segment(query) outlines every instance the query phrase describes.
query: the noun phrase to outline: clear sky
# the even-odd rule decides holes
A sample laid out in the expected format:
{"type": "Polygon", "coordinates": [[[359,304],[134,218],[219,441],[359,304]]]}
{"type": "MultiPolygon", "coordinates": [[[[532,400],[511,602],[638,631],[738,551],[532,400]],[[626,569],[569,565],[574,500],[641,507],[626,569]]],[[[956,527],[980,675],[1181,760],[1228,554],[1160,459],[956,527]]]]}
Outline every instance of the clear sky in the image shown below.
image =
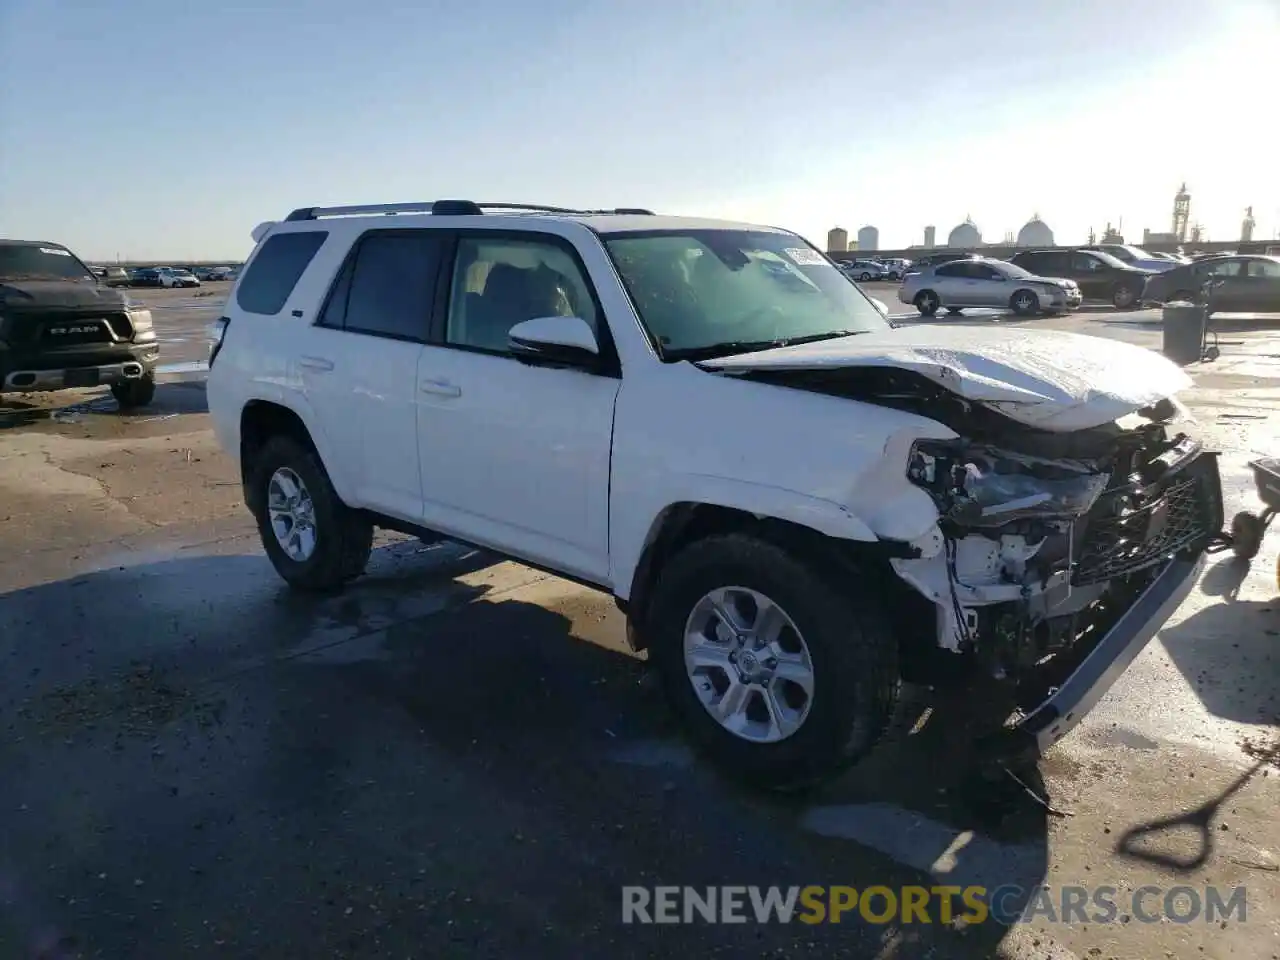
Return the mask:
{"type": "Polygon", "coordinates": [[[89,258],[236,259],[248,253],[252,226],[298,206],[456,197],[591,206],[646,206],[663,212],[732,217],[791,227],[821,244],[829,227],[879,226],[882,248],[920,242],[925,224],[936,224],[940,240],[969,213],[992,241],[1039,212],[1065,243],[1122,219],[1127,238],[1140,240],[1143,225],[1167,231],[1174,191],[1186,179],[1193,196],[1192,213],[1214,239],[1236,239],[1245,206],[1253,204],[1260,238],[1280,230],[1279,0],[456,0],[452,3],[339,0],[180,3],[169,0],[0,0],[0,236],[61,240],[89,258]]]}

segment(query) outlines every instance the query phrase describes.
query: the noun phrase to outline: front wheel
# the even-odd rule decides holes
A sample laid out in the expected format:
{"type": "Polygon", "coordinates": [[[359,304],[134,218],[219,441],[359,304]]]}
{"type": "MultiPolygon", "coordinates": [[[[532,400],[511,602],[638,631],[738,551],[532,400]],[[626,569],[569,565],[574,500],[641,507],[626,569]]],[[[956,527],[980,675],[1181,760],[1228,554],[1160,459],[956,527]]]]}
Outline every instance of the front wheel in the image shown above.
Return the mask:
{"type": "Polygon", "coordinates": [[[331,591],[362,574],[371,555],[373,527],[366,517],[342,503],[316,453],[290,437],[282,436],[268,440],[251,465],[251,496],[264,548],[276,571],[290,586],[305,591],[331,591]]]}
{"type": "Polygon", "coordinates": [[[1013,312],[1019,316],[1029,316],[1038,313],[1040,309],[1039,297],[1031,290],[1019,290],[1011,297],[1010,306],[1013,312]]]}
{"type": "Polygon", "coordinates": [[[650,636],[650,653],[670,704],[694,744],[729,775],[768,789],[795,789],[829,777],[862,758],[876,744],[890,720],[898,692],[896,641],[885,625],[875,591],[848,584],[839,589],[792,553],[768,541],[742,533],[713,536],[684,548],[660,574],[646,626],[650,636]]]}
{"type": "Polygon", "coordinates": [[[1139,295],[1138,291],[1133,287],[1127,284],[1122,283],[1116,287],[1113,292],[1112,301],[1114,308],[1123,310],[1134,306],[1138,299],[1139,295]]]}
{"type": "Polygon", "coordinates": [[[128,410],[149,405],[154,398],[156,387],[155,379],[153,374],[147,374],[142,377],[116,381],[111,387],[111,392],[121,410],[128,410]]]}
{"type": "Polygon", "coordinates": [[[936,293],[930,290],[925,290],[918,293],[913,302],[920,314],[927,317],[933,316],[937,311],[940,305],[940,301],[936,293]]]}

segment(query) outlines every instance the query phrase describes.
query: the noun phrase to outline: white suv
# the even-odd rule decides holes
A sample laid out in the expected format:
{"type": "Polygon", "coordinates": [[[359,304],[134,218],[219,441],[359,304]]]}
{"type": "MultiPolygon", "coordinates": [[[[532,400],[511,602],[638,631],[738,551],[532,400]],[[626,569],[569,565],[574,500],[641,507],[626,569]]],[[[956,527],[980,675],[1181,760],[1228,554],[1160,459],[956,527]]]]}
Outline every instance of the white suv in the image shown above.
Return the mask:
{"type": "Polygon", "coordinates": [[[375,526],[474,544],[609,592],[628,616],[631,645],[647,652],[692,740],[730,771],[767,786],[787,787],[821,778],[863,756],[885,732],[901,685],[1001,683],[1015,721],[994,732],[990,756],[1039,751],[1063,736],[1100,697],[1187,593],[1223,523],[1217,459],[1171,427],[1187,376],[1163,357],[1127,344],[1047,331],[924,326],[897,330],[823,254],[797,235],[773,228],[623,211],[583,211],[439,200],[433,203],[300,210],[254,230],[255,248],[216,327],[207,397],[221,444],[240,460],[245,496],[274,567],[294,587],[329,591],[362,574],[375,526]]]}

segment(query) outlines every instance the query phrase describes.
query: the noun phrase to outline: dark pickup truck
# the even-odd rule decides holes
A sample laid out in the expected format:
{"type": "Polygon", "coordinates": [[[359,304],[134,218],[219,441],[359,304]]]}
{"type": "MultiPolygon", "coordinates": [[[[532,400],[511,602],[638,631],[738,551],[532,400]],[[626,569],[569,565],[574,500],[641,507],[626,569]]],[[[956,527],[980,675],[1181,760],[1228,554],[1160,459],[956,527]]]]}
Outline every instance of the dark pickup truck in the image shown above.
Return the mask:
{"type": "Polygon", "coordinates": [[[122,409],[147,405],[153,397],[159,349],[149,310],[134,305],[123,291],[108,286],[72,252],[56,242],[0,240],[0,393],[56,390],[67,388],[108,386],[122,409]]]}

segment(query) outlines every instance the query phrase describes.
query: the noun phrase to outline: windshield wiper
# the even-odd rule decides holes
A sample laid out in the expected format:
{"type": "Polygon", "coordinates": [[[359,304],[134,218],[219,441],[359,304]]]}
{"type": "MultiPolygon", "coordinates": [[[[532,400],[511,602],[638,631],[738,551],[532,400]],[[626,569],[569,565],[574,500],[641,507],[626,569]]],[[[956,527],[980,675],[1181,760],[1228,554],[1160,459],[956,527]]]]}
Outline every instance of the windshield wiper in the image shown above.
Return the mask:
{"type": "Polygon", "coordinates": [[[687,360],[694,362],[738,354],[754,352],[851,336],[867,332],[862,330],[841,330],[803,336],[754,341],[727,341],[702,347],[695,347],[663,351],[663,358],[670,361],[687,360]]]}

